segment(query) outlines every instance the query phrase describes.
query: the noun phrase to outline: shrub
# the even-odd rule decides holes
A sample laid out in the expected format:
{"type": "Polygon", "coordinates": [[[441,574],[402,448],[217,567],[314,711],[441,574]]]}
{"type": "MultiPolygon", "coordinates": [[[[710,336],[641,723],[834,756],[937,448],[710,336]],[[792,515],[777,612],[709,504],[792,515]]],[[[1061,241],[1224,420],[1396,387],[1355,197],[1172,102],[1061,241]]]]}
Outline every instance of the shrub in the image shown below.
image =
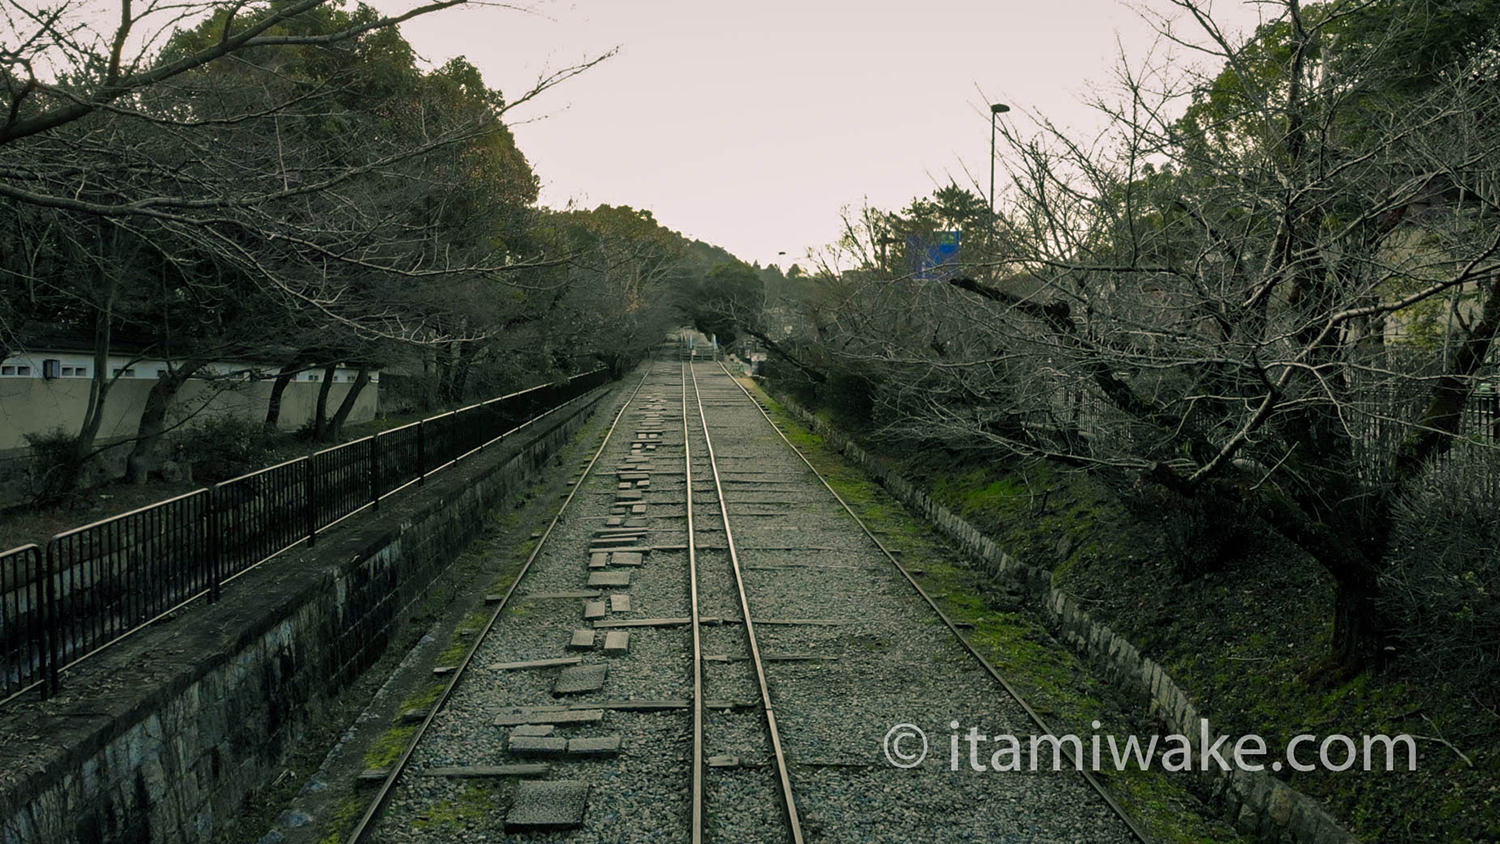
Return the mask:
{"type": "Polygon", "coordinates": [[[1464,453],[1435,469],[1396,506],[1388,568],[1382,578],[1382,598],[1405,663],[1413,670],[1464,682],[1474,688],[1500,688],[1500,519],[1500,455],[1464,453]]]}
{"type": "Polygon", "coordinates": [[[194,479],[200,483],[210,484],[246,473],[262,467],[272,458],[277,435],[273,432],[266,432],[258,421],[231,414],[209,416],[174,436],[174,445],[177,455],[192,466],[194,479]]]}
{"type": "Polygon", "coordinates": [[[26,496],[33,505],[49,505],[68,502],[79,490],[84,465],[78,454],[76,436],[58,428],[44,433],[29,433],[25,435],[29,453],[24,478],[26,496]]]}

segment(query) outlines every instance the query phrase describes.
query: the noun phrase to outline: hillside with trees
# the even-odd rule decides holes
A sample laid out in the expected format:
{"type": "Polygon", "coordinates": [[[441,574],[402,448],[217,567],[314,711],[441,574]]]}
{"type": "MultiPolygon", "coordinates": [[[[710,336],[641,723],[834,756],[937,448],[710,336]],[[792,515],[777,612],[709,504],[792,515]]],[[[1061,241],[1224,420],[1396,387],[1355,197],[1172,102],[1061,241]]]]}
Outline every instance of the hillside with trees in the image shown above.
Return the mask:
{"type": "Polygon", "coordinates": [[[605,54],[545,76],[525,92],[494,91],[464,58],[425,68],[398,30],[399,23],[455,5],[444,0],[392,17],[323,0],[251,5],[213,1],[169,8],[129,6],[117,27],[96,34],[81,6],[7,17],[0,77],[0,357],[64,338],[92,351],[87,413],[37,438],[38,455],[49,462],[37,498],[62,499],[101,476],[90,468],[107,444],[100,433],[122,367],[109,365],[120,354],[165,361],[128,443],[128,475],[142,481],[158,471],[174,437],[190,433],[199,422],[180,395],[190,380],[230,392],[258,379],[273,381],[263,426],[276,431],[287,386],[305,372],[319,374],[321,389],[307,435],[319,443],[338,439],[356,397],[379,371],[383,398],[394,408],[428,413],[603,364],[620,373],[681,319],[677,292],[733,256],[666,230],[648,213],[621,206],[556,212],[537,206],[538,178],[507,126],[509,113],[610,57],[605,54]],[[336,366],[356,373],[341,403],[329,400],[336,366]],[[224,360],[254,360],[255,369],[223,370],[224,360]]]}

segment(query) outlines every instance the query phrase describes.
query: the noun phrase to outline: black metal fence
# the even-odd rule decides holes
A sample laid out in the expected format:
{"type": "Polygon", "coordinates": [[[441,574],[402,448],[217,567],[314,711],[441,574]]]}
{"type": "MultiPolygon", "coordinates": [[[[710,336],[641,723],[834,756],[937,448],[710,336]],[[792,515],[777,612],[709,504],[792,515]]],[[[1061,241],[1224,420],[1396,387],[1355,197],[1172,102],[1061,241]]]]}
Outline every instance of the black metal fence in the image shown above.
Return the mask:
{"type": "Polygon", "coordinates": [[[600,368],[557,384],[542,385],[429,418],[267,468],[137,510],[60,533],[42,547],[32,544],[0,553],[0,705],[40,685],[55,691],[59,672],[190,601],[203,597],[216,601],[225,582],[300,542],[315,543],[319,531],[366,507],[378,508],[383,498],[500,439],[538,416],[607,382],[607,373],[600,368]]]}

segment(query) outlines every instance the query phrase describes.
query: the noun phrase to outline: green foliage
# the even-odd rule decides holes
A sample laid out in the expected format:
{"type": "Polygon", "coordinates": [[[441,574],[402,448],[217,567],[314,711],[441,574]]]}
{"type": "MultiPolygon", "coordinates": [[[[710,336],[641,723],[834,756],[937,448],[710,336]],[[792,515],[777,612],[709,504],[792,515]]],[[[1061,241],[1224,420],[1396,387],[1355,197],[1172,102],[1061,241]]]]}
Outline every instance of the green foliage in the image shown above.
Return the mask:
{"type": "Polygon", "coordinates": [[[200,484],[213,484],[263,467],[272,456],[279,439],[275,432],[268,432],[260,422],[232,413],[207,416],[187,427],[173,437],[176,453],[191,466],[194,479],[200,484]]]}

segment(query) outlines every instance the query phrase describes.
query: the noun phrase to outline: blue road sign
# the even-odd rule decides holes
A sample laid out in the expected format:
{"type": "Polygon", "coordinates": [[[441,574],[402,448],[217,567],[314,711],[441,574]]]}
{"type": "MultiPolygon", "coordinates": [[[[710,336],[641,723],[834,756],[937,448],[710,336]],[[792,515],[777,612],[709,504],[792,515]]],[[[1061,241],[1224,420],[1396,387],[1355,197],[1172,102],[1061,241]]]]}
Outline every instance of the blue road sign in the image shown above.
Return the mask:
{"type": "Polygon", "coordinates": [[[907,253],[914,279],[926,281],[948,281],[958,275],[961,240],[961,231],[943,231],[925,235],[907,235],[907,253]]]}

